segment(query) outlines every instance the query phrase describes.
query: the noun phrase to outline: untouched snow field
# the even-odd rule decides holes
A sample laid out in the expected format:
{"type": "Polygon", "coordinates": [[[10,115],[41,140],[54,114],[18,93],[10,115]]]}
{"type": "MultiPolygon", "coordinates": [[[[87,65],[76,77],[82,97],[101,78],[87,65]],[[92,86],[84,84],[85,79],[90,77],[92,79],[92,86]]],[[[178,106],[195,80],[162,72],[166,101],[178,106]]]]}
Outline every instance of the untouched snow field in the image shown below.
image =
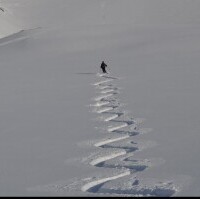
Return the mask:
{"type": "Polygon", "coordinates": [[[49,0],[0,0],[0,78],[0,196],[200,196],[200,174],[199,169],[200,161],[200,105],[200,66],[200,25],[199,0],[49,0]],[[108,64],[110,73],[106,75],[100,74],[99,65],[104,60],[108,64]]]}

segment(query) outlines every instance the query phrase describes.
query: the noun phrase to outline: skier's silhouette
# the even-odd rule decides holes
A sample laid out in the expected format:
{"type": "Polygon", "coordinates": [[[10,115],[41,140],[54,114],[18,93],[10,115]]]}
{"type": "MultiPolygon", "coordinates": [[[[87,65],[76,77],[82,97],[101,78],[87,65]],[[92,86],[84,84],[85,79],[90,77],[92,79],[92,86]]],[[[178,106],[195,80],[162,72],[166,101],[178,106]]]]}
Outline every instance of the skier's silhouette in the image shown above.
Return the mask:
{"type": "Polygon", "coordinates": [[[107,66],[104,61],[101,63],[101,68],[103,72],[103,73],[107,73],[106,68],[107,66]]]}

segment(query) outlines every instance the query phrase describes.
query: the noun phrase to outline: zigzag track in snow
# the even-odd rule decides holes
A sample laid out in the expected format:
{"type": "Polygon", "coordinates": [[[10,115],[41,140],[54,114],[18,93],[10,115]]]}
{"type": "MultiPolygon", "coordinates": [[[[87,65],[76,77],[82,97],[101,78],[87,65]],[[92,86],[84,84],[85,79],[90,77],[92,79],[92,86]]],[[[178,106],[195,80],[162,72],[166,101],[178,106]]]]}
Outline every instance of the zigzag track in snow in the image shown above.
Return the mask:
{"type": "Polygon", "coordinates": [[[134,136],[138,135],[143,131],[139,127],[140,122],[135,119],[129,118],[124,110],[120,110],[122,107],[118,97],[120,89],[112,84],[112,80],[113,81],[119,80],[119,78],[110,76],[109,75],[99,74],[101,81],[97,82],[93,84],[100,95],[94,98],[95,104],[91,105],[91,107],[95,107],[94,112],[101,115],[103,121],[108,125],[105,130],[110,134],[110,138],[105,140],[100,141],[94,144],[94,146],[103,150],[107,150],[107,153],[95,157],[90,161],[90,165],[102,168],[112,169],[119,170],[118,174],[108,177],[97,179],[87,183],[82,186],[82,191],[91,193],[96,194],[122,195],[141,196],[171,196],[177,191],[174,185],[165,183],[152,186],[148,186],[141,184],[139,179],[135,176],[133,181],[133,175],[137,172],[141,172],[153,166],[158,165],[160,161],[156,159],[146,159],[140,160],[133,158],[135,152],[145,149],[145,147],[136,142],[132,140],[134,136]],[[121,184],[124,179],[124,183],[120,186],[118,184],[119,179],[121,184]],[[111,136],[115,134],[119,135],[118,137],[114,136],[111,136]],[[117,187],[113,187],[115,183],[117,183],[117,187]],[[129,183],[127,186],[127,182],[129,183]]]}

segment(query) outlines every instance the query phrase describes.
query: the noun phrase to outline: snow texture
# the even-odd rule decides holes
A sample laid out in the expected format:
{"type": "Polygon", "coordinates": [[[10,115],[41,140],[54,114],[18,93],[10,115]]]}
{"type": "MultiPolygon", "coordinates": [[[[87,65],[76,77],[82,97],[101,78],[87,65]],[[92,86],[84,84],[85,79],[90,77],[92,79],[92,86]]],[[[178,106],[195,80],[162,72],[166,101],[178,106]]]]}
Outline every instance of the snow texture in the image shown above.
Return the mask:
{"type": "Polygon", "coordinates": [[[200,158],[199,132],[200,110],[199,102],[200,98],[200,67],[200,41],[199,37],[200,27],[200,0],[83,0],[0,0],[0,142],[0,196],[166,196],[199,196],[200,176],[199,172],[200,158]],[[109,74],[101,74],[100,63],[104,60],[108,67],[109,74]]]}

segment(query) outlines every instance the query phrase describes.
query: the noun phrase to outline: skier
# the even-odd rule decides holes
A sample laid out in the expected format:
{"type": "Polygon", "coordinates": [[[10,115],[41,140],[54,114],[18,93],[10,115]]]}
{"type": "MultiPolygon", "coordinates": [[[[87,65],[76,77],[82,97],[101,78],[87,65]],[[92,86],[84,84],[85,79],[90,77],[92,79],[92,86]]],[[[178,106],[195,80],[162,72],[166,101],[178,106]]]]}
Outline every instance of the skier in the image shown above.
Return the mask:
{"type": "Polygon", "coordinates": [[[106,68],[107,66],[104,62],[104,60],[101,64],[101,68],[103,72],[103,73],[107,73],[106,68]]]}

